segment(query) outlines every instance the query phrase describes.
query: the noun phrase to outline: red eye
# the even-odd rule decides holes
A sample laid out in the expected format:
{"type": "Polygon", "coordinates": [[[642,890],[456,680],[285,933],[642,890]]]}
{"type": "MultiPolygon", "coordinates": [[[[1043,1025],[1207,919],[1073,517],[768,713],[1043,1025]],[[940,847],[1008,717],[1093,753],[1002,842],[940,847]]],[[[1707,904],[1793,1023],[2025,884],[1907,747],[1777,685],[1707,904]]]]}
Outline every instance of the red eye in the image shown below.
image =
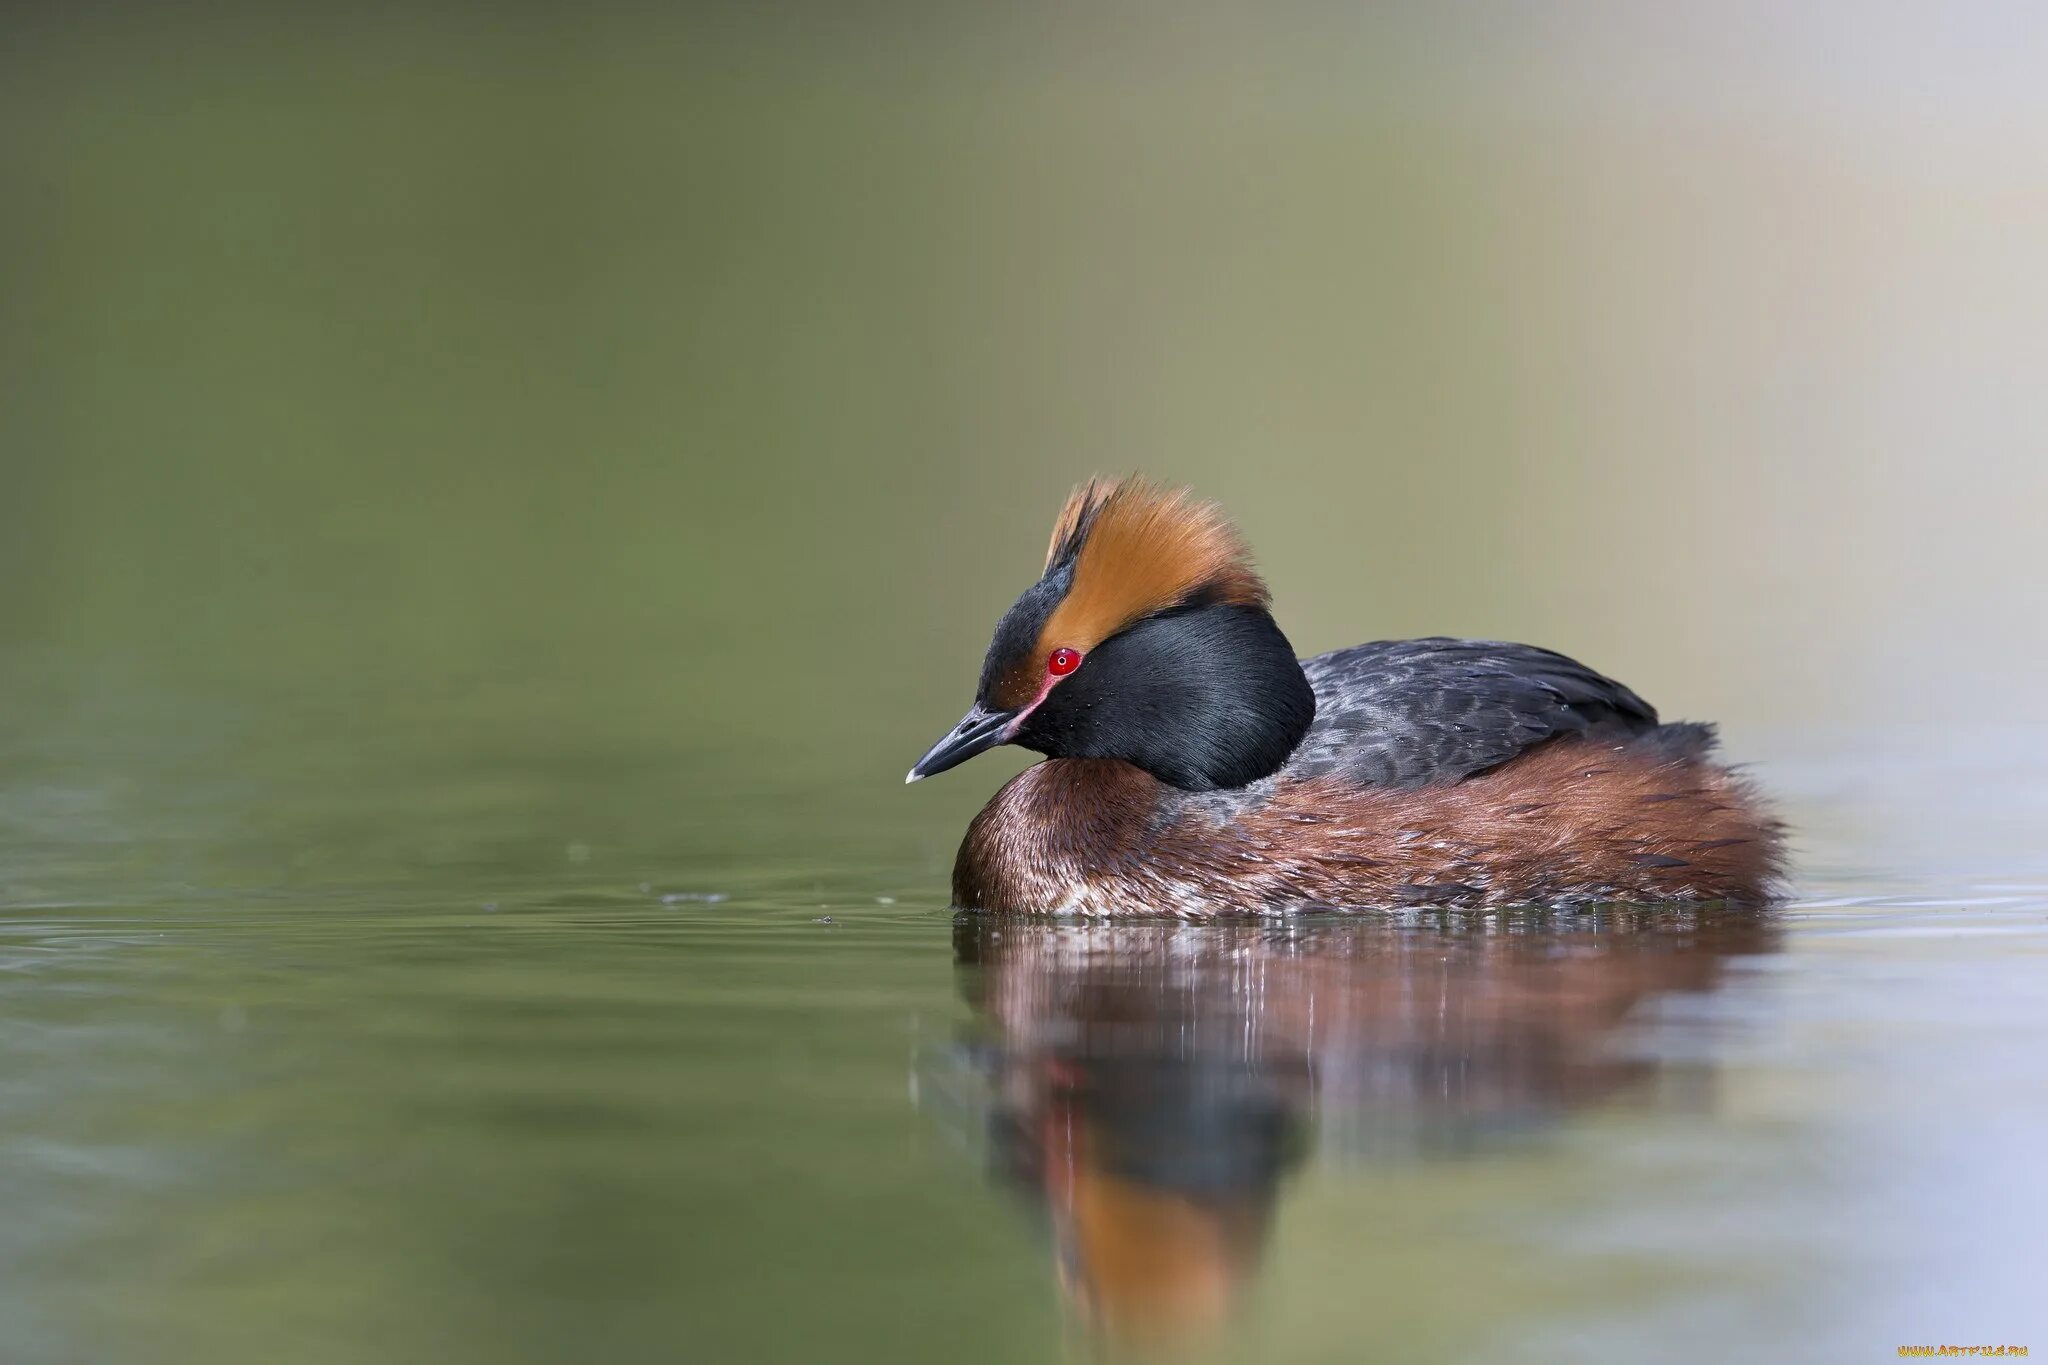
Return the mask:
{"type": "Polygon", "coordinates": [[[1081,653],[1070,648],[1063,647],[1054,650],[1048,658],[1047,669],[1050,674],[1056,677],[1062,677],[1072,673],[1083,662],[1081,653]]]}

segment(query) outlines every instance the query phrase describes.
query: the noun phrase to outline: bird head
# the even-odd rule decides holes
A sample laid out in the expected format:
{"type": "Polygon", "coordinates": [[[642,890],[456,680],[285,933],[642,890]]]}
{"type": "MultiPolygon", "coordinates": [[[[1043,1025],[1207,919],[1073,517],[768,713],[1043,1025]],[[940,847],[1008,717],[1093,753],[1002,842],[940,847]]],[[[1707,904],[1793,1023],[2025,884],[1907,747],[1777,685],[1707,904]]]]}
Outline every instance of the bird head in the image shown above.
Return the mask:
{"type": "Polygon", "coordinates": [[[1043,573],[998,620],[970,711],[909,771],[908,782],[941,772],[997,745],[1015,744],[1049,756],[1122,759],[1177,787],[1194,791],[1241,786],[1280,768],[1313,720],[1315,700],[1291,647],[1269,613],[1269,596],[1237,534],[1213,504],[1135,479],[1088,481],[1069,497],[1056,522],[1043,573]]]}

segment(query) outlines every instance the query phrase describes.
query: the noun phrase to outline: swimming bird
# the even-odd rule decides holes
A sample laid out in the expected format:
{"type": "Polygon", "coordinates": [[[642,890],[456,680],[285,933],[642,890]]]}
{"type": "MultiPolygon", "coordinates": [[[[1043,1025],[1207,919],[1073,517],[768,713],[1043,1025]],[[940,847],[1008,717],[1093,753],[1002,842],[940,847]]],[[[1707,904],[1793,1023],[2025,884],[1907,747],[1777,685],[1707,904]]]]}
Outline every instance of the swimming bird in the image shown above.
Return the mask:
{"type": "Polygon", "coordinates": [[[1088,481],[1069,497],[1056,522],[1042,575],[998,621],[971,709],[908,773],[914,783],[1006,743],[1048,756],[1007,783],[971,823],[954,864],[953,895],[958,908],[1090,916],[1276,914],[1316,908],[1731,901],[1756,904],[1773,896],[1781,870],[1783,832],[1746,779],[1713,760],[1713,726],[1664,722],[1629,688],[1557,652],[1518,643],[1442,638],[1379,641],[1299,660],[1273,616],[1269,594],[1238,534],[1213,503],[1137,478],[1088,481]]]}

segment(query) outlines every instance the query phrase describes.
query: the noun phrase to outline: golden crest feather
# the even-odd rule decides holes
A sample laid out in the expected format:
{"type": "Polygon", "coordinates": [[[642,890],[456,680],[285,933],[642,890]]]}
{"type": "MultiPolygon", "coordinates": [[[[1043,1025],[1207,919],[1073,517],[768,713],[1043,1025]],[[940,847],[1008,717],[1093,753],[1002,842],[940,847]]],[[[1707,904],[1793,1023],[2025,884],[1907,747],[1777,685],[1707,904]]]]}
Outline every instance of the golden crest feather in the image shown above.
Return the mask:
{"type": "Polygon", "coordinates": [[[1085,651],[1143,616],[1198,598],[1265,608],[1270,600],[1237,533],[1214,503],[1198,499],[1185,489],[1166,489],[1136,477],[1120,480],[1092,479],[1070,495],[1057,520],[1048,554],[1047,570],[1071,560],[1072,585],[1047,622],[1040,641],[1049,648],[1065,646],[1085,651]]]}
{"type": "Polygon", "coordinates": [[[992,691],[998,704],[1020,707],[1044,689],[1046,657],[1061,647],[1085,653],[1145,616],[1196,601],[1267,607],[1270,600],[1241,539],[1216,505],[1196,498],[1186,489],[1165,489],[1136,476],[1122,480],[1094,478],[1074,490],[1058,515],[1048,550],[1046,571],[1069,570],[1068,589],[1040,630],[1035,649],[1012,665],[992,691]]]}

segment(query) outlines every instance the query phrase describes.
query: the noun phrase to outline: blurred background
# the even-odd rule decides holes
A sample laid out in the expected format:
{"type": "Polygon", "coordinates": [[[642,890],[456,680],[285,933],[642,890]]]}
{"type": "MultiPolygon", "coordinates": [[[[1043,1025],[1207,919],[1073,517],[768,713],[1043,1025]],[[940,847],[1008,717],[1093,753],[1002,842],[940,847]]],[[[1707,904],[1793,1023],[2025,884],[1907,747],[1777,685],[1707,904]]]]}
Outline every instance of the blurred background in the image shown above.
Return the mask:
{"type": "MultiPolygon", "coordinates": [[[[767,1266],[808,1245],[821,1333],[873,1330],[898,1358],[940,1358],[1025,1298],[1047,1315],[1042,1257],[1000,1213],[935,1192],[902,1096],[905,1019],[957,1013],[942,911],[957,832],[1021,753],[903,792],[901,772],[964,707],[995,617],[1035,575],[1059,500],[1087,474],[1141,470],[1222,501],[1253,544],[1302,653],[1404,633],[1500,636],[1555,646],[1627,681],[1672,716],[1719,720],[1798,826],[1807,896],[2039,884],[2048,438],[2048,12],[2032,4],[1280,5],[10,7],[0,33],[0,881],[16,994],[0,1321],[15,1360],[228,1358],[224,1322],[286,1320],[303,1359],[371,1358],[394,1341],[544,1358],[607,1323],[618,1360],[689,1329],[759,1349],[767,1266]],[[833,1191],[895,1190],[874,1225],[738,1201],[708,1214],[692,1181],[832,1118],[844,1147],[777,1155],[833,1191]],[[576,1102],[636,1113],[646,1146],[519,1149],[560,1078],[629,1037],[668,1048],[576,1102]],[[417,1104],[440,1103],[436,1047],[460,1076],[534,1049],[422,1152],[417,1104]],[[872,918],[854,959],[809,960],[780,939],[857,904],[872,918]],[[223,1214],[221,1134],[296,1171],[223,1214]],[[876,1283],[938,1285],[951,1305],[908,1342],[876,1283]],[[474,980],[483,913],[524,916],[527,949],[474,980]],[[794,1008],[818,984],[876,1031],[836,1031],[794,1008]],[[522,1259],[542,1187],[562,1259],[522,1259]],[[677,906],[720,907],[701,940],[672,936],[677,906]],[[384,1304],[390,1337],[363,1337],[347,1303],[384,1304]],[[721,1112],[715,1156],[679,1136],[721,1112]]],[[[1350,1320],[1297,1314],[1290,1359],[1338,1349],[1350,1320]]],[[[1419,1355],[1474,1349],[1449,1311],[1402,1336],[1419,1355]]]]}
{"type": "Polygon", "coordinates": [[[2048,498],[2046,21],[2032,8],[1556,5],[1114,9],[1075,6],[668,8],[171,13],[140,6],[12,11],[0,57],[0,172],[5,175],[4,635],[9,650],[60,649],[177,683],[437,689],[459,674],[550,676],[566,711],[802,748],[805,763],[872,759],[879,777],[961,706],[994,615],[1034,573],[1049,517],[1076,478],[1137,468],[1194,484],[1241,519],[1303,651],[1418,631],[1530,637],[1585,656],[1678,713],[1726,718],[1752,746],[1817,724],[1933,721],[2035,695],[2048,651],[2034,523],[2048,498]]]}

